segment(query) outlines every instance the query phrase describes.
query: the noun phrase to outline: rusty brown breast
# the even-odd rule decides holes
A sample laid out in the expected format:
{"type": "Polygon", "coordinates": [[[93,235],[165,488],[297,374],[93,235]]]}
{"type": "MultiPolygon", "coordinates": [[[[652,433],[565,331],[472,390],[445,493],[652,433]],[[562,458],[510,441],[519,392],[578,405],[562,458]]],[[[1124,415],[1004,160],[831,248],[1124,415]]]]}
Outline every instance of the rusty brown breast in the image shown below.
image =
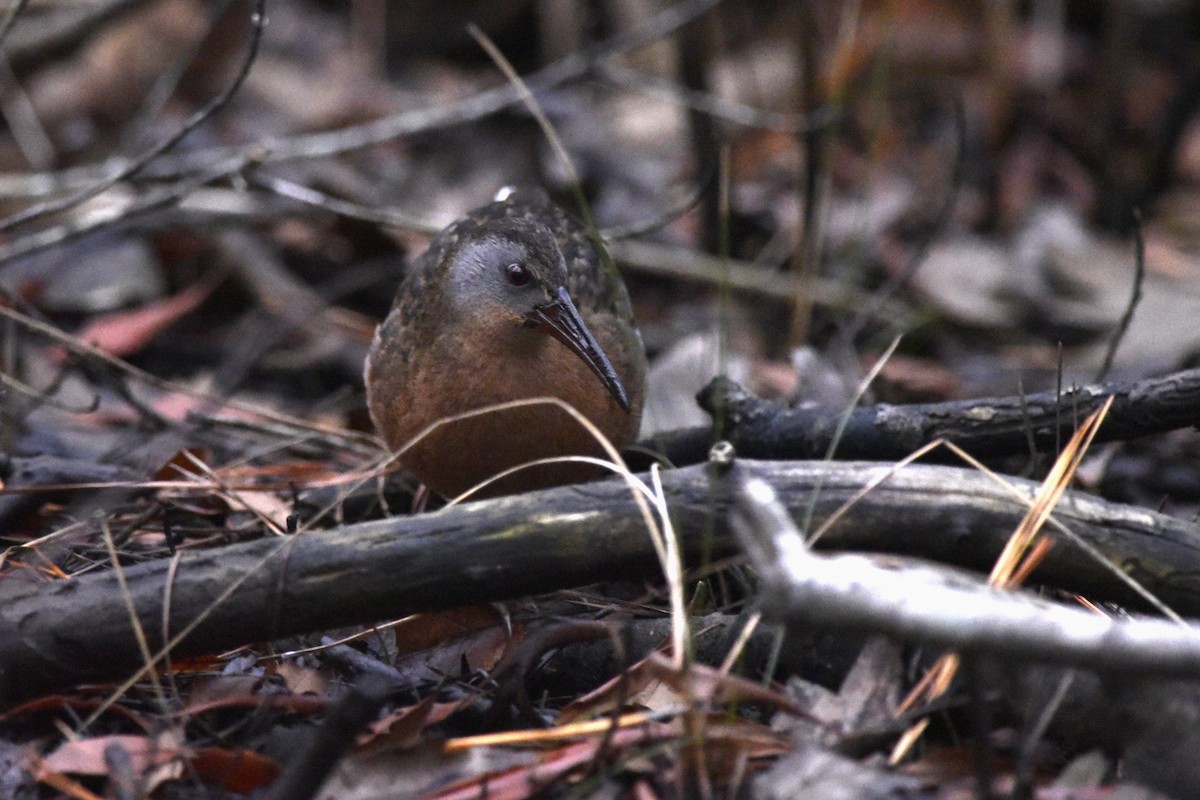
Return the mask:
{"type": "MultiPolygon", "coordinates": [[[[546,396],[559,398],[577,409],[619,448],[635,439],[639,428],[645,385],[646,359],[625,288],[598,240],[538,190],[517,190],[503,200],[483,206],[445,228],[415,262],[398,292],[391,312],[376,332],[365,367],[368,406],[377,430],[390,447],[398,450],[437,421],[506,401],[546,396]]],[[[548,404],[504,410],[444,424],[399,456],[402,465],[435,492],[453,496],[506,469],[541,458],[566,455],[604,455],[594,438],[564,411],[548,404]]],[[[489,487],[480,494],[493,495],[576,481],[597,474],[597,468],[574,465],[547,465],[526,469],[489,487]]]]}

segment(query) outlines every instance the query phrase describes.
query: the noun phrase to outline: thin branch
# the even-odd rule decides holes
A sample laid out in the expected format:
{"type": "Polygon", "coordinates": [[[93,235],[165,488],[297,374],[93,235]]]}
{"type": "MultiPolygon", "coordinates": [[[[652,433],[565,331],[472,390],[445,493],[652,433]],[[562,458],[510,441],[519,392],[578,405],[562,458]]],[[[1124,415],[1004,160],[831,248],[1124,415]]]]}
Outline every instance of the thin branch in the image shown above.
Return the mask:
{"type": "Polygon", "coordinates": [[[161,390],[174,392],[240,411],[258,418],[290,426],[295,430],[316,432],[322,435],[336,438],[342,446],[366,455],[376,455],[383,447],[369,436],[307,421],[265,408],[208,392],[199,391],[153,375],[88,343],[82,342],[48,323],[43,322],[20,312],[10,306],[0,305],[0,316],[8,319],[35,333],[46,337],[64,346],[69,352],[107,364],[145,384],[161,390]]]}
{"type": "MultiPolygon", "coordinates": [[[[219,651],[248,641],[394,617],[474,602],[492,602],[608,580],[661,577],[661,568],[641,515],[623,479],[588,484],[459,506],[431,514],[385,520],[287,538],[286,558],[277,538],[182,552],[172,584],[169,630],[179,646],[174,655],[219,651]],[[287,603],[275,630],[263,609],[287,603]]],[[[65,581],[0,587],[0,702],[82,679],[116,678],[143,667],[114,575],[100,572],[65,581]],[[80,651],[92,654],[89,659],[69,658],[80,651]]],[[[869,548],[986,569],[1004,545],[1025,508],[975,471],[920,465],[902,470],[861,501],[822,542],[839,551],[869,548]]],[[[1200,609],[1200,557],[1194,524],[1071,492],[1054,512],[1066,525],[1098,546],[1121,570],[1136,571],[1150,589],[1183,614],[1200,609]]],[[[733,486],[704,465],[661,475],[687,563],[708,565],[737,550],[728,522],[733,486]]],[[[818,478],[823,485],[818,518],[826,518],[887,467],[876,464],[740,463],[777,488],[792,515],[802,514],[818,478]]],[[[1042,583],[1119,602],[1137,602],[1129,590],[1064,540],[1050,552],[1034,577],[1042,583]]],[[[162,647],[163,587],[172,565],[163,558],[129,567],[125,576],[153,650],[162,647]]],[[[905,593],[895,610],[915,609],[924,595],[902,581],[905,593]]],[[[1031,498],[1036,488],[1029,482],[1010,478],[1010,487],[1031,498]]],[[[964,606],[944,604],[937,609],[945,616],[964,606]]],[[[1145,658],[1168,658],[1152,647],[1145,658]]],[[[965,615],[965,630],[978,630],[965,615]]]]}
{"type": "MultiPolygon", "coordinates": [[[[1023,454],[1031,434],[1040,449],[1057,448],[1057,436],[1074,428],[1075,420],[1097,410],[1111,394],[1115,398],[1111,412],[1098,433],[1097,441],[1123,440],[1194,426],[1200,416],[1200,369],[1191,369],[1137,382],[1076,386],[1059,397],[1054,391],[1020,396],[976,398],[950,402],[903,405],[884,404],[855,408],[837,451],[838,459],[897,460],[937,438],[953,442],[980,458],[992,458],[1023,454]],[[1073,414],[1058,414],[1059,406],[1073,410],[1073,414]]],[[[840,411],[835,408],[788,408],[756,397],[726,378],[716,378],[699,394],[700,405],[711,413],[720,407],[730,421],[726,435],[741,454],[749,457],[778,459],[819,458],[825,454],[840,411]]],[[[681,439],[673,445],[687,452],[690,446],[681,439]]],[[[666,454],[675,463],[680,463],[669,450],[666,454]]]]}
{"type": "MultiPolygon", "coordinates": [[[[377,207],[342,199],[316,189],[256,169],[245,176],[248,184],[271,192],[279,196],[325,210],[339,216],[426,234],[434,234],[442,228],[431,222],[414,217],[393,208],[377,207]]],[[[701,198],[699,188],[693,187],[687,195],[672,203],[660,214],[651,219],[599,229],[602,239],[622,239],[640,236],[659,229],[693,208],[701,198]]]]}
{"type": "Polygon", "coordinates": [[[45,169],[52,163],[56,152],[55,146],[41,124],[32,102],[18,80],[4,54],[0,51],[0,81],[4,86],[3,110],[4,116],[13,137],[29,164],[35,169],[45,169]]]}
{"type": "Polygon", "coordinates": [[[1098,381],[1104,380],[1112,366],[1115,354],[1126,334],[1136,309],[1141,300],[1145,274],[1145,248],[1143,218],[1140,209],[1135,208],[1132,212],[1133,218],[1133,230],[1135,241],[1135,274],[1130,299],[1109,343],[1102,366],[1097,376],[1098,381]]]}
{"type": "Polygon", "coordinates": [[[104,213],[76,219],[55,227],[24,236],[0,247],[0,266],[20,257],[33,254],[112,226],[118,223],[142,214],[171,205],[202,186],[240,171],[250,164],[251,159],[244,155],[237,155],[218,163],[188,179],[180,181],[163,190],[150,193],[138,200],[123,207],[109,210],[104,213]]]}
{"type": "Polygon", "coordinates": [[[198,55],[207,52],[213,32],[222,22],[232,7],[243,0],[217,0],[209,3],[208,30],[202,35],[193,37],[186,49],[174,63],[155,79],[139,106],[138,110],[130,115],[129,123],[121,132],[121,140],[133,144],[140,143],[136,138],[128,138],[151,121],[160,118],[165,107],[172,96],[176,93],[183,78],[194,65],[198,55]]]}
{"type": "Polygon", "coordinates": [[[68,54],[82,42],[106,25],[146,4],[149,0],[92,0],[92,2],[59,4],[61,10],[48,17],[39,17],[36,24],[26,25],[15,31],[5,42],[5,51],[14,69],[20,70],[33,66],[37,63],[68,54]]]}
{"type": "Polygon", "coordinates": [[[766,110],[719,97],[713,93],[694,89],[650,75],[616,62],[602,64],[596,69],[600,78],[617,87],[638,91],[665,102],[684,106],[742,126],[796,134],[800,134],[832,124],[837,118],[837,110],[827,105],[805,114],[792,114],[766,110]]]}
{"type": "MultiPolygon", "coordinates": [[[[807,292],[815,303],[840,308],[853,308],[868,301],[868,294],[843,282],[823,277],[802,277],[789,273],[777,273],[758,264],[736,259],[726,259],[685,248],[651,242],[625,239],[611,242],[607,248],[615,260],[641,273],[699,283],[715,287],[727,287],[730,291],[789,301],[799,291],[807,292]]],[[[895,304],[889,304],[884,311],[893,319],[908,317],[904,309],[895,304]]]]}
{"type": "MultiPolygon", "coordinates": [[[[366,123],[329,131],[230,147],[220,147],[159,158],[144,170],[145,175],[157,178],[177,177],[212,161],[236,155],[268,152],[266,163],[333,156],[369,147],[407,135],[434,130],[476,120],[514,103],[520,99],[520,90],[507,83],[457,101],[401,112],[366,123]]],[[[536,92],[555,86],[588,73],[598,61],[612,58],[666,36],[716,6],[721,0],[686,0],[659,13],[638,28],[618,35],[585,51],[567,56],[523,78],[531,91],[536,92]]],[[[27,197],[51,194],[84,186],[125,169],[123,160],[113,159],[109,163],[34,175],[0,176],[0,197],[27,197]]]]}
{"type": "Polygon", "coordinates": [[[98,395],[93,395],[93,399],[87,406],[73,407],[60,400],[55,399],[49,391],[41,390],[27,384],[8,372],[0,370],[0,385],[8,389],[34,400],[39,404],[45,404],[63,411],[74,414],[82,414],[94,412],[99,406],[100,399],[98,395]]]}
{"type": "Polygon", "coordinates": [[[701,176],[692,186],[688,193],[669,205],[659,214],[652,218],[599,229],[599,235],[606,240],[627,239],[641,236],[659,230],[698,206],[702,200],[706,185],[714,176],[710,173],[701,176]]]}
{"type": "Polygon", "coordinates": [[[999,590],[957,573],[923,564],[888,562],[857,554],[822,556],[808,550],[799,531],[769,484],[759,479],[737,477],[742,489],[735,495],[733,526],[763,580],[761,605],[768,616],[804,626],[881,633],[901,639],[953,648],[968,653],[989,653],[1087,668],[1200,677],[1200,628],[1149,618],[1116,619],[1045,601],[1027,593],[999,590]]]}
{"type": "Polygon", "coordinates": [[[966,173],[966,148],[967,126],[965,106],[960,96],[954,103],[955,141],[952,169],[949,184],[929,230],[913,249],[903,270],[892,277],[872,295],[870,301],[862,306],[840,336],[847,350],[868,322],[879,315],[882,305],[893,297],[911,281],[925,261],[932,246],[950,222],[966,173]]]}
{"type": "Polygon", "coordinates": [[[259,169],[246,174],[246,179],[249,184],[289,199],[328,211],[339,216],[432,235],[440,230],[440,226],[408,215],[391,208],[381,208],[345,200],[283,178],[268,174],[259,169]]]}
{"type": "Polygon", "coordinates": [[[0,233],[37,219],[72,208],[137,175],[146,169],[151,162],[175,146],[200,125],[227,105],[246,79],[258,53],[265,21],[265,0],[255,0],[255,9],[250,16],[251,30],[251,40],[245,56],[234,80],[224,91],[192,115],[179,130],[131,161],[114,175],[65,198],[36,205],[15,214],[0,222],[0,233]]]}

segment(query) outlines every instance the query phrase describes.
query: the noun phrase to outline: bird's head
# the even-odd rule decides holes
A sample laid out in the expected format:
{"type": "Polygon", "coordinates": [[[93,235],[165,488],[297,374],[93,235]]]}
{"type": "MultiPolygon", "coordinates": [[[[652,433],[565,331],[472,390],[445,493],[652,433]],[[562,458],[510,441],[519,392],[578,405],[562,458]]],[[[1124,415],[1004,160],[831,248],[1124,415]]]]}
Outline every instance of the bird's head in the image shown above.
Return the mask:
{"type": "Polygon", "coordinates": [[[548,227],[531,219],[505,218],[484,222],[467,234],[448,252],[444,279],[457,312],[464,314],[485,314],[495,319],[506,320],[514,326],[532,328],[550,335],[568,347],[597,375],[605,387],[624,410],[630,410],[628,394],[611,363],[587,326],[568,290],[567,265],[556,239],[548,227]]]}

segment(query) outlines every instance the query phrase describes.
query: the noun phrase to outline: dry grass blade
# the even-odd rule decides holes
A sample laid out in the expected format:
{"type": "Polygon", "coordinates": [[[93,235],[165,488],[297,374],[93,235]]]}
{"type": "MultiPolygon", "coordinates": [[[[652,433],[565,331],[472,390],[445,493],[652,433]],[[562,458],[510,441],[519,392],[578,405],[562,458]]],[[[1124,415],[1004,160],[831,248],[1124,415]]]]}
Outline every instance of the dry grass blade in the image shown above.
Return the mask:
{"type": "Polygon", "coordinates": [[[495,44],[482,30],[473,23],[468,25],[467,30],[480,45],[517,91],[522,102],[534,117],[574,185],[580,185],[580,178],[561,139],[526,83],[495,44]]]}
{"type": "Polygon", "coordinates": [[[118,582],[134,634],[155,694],[162,708],[167,709],[166,696],[157,672],[152,667],[153,661],[150,647],[126,582],[123,568],[120,563],[111,529],[106,519],[101,519],[101,525],[105,546],[118,582]]]}
{"type": "Polygon", "coordinates": [[[1033,505],[1011,537],[989,576],[989,583],[1003,587],[1014,586],[1012,577],[1054,508],[1069,485],[1096,432],[1111,406],[1114,398],[1110,396],[1098,411],[1088,417],[1074,433],[1042,484],[1033,505]]]}
{"type": "MultiPolygon", "coordinates": [[[[666,502],[658,464],[651,467],[652,490],[632,473],[611,441],[589,420],[568,403],[556,398],[536,398],[531,400],[520,400],[461,416],[467,416],[533,403],[551,402],[564,410],[599,443],[609,457],[610,461],[584,456],[564,456],[536,460],[505,470],[451,500],[448,505],[457,504],[485,486],[524,469],[542,464],[567,462],[588,463],[613,471],[624,478],[641,512],[668,585],[673,625],[674,661],[676,669],[683,669],[686,657],[687,619],[684,603],[682,558],[666,502]],[[652,504],[657,514],[657,523],[647,504],[652,504]]],[[[435,428],[430,428],[402,448],[407,450],[435,428]]]]}
{"type": "MultiPolygon", "coordinates": [[[[1128,587],[1162,615],[1179,625],[1186,625],[1181,616],[1125,571],[1111,561],[1092,544],[1051,515],[1046,520],[1057,532],[1065,537],[1076,547],[1111,574],[1115,579],[1128,587]]],[[[1032,509],[1033,501],[1017,492],[1006,481],[953,442],[938,439],[938,444],[945,446],[970,465],[974,467],[1011,495],[1018,502],[1032,509]]]]}
{"type": "Polygon", "coordinates": [[[61,773],[55,772],[46,767],[44,760],[38,756],[30,754],[30,763],[36,769],[38,781],[76,800],[105,800],[102,796],[95,793],[85,787],[77,781],[61,773]]]}
{"type": "MultiPolygon", "coordinates": [[[[514,408],[539,405],[555,406],[569,415],[595,439],[608,456],[608,460],[583,456],[566,456],[536,460],[505,470],[449,501],[448,507],[460,503],[487,485],[524,469],[542,464],[570,461],[591,464],[610,470],[623,477],[641,514],[670,590],[676,660],[679,667],[683,665],[687,632],[684,602],[682,562],[658,473],[653,471],[654,490],[634,475],[610,440],[589,420],[570,404],[552,396],[515,400],[470,411],[438,420],[372,466],[356,474],[347,489],[348,493],[376,476],[418,443],[444,426],[484,415],[514,408]]],[[[335,501],[330,503],[306,523],[305,529],[329,512],[336,505],[335,501]]]]}
{"type": "Polygon", "coordinates": [[[483,746],[510,745],[560,741],[604,732],[613,727],[622,728],[634,727],[668,718],[676,713],[679,709],[667,709],[653,712],[638,712],[621,715],[615,719],[607,717],[603,719],[575,722],[549,729],[531,729],[502,732],[457,738],[446,741],[443,746],[444,752],[456,752],[483,746]]]}
{"type": "MultiPolygon", "coordinates": [[[[860,381],[853,396],[839,420],[825,456],[825,461],[832,461],[838,445],[850,420],[852,413],[898,347],[901,340],[901,336],[896,336],[885,351],[881,354],[866,376],[860,381]]],[[[801,526],[801,530],[807,532],[811,527],[821,487],[820,483],[814,489],[801,526]]]]}
{"type": "MultiPolygon", "coordinates": [[[[1033,503],[1011,536],[989,575],[988,584],[1003,588],[1012,588],[1031,573],[1049,548],[1049,540],[1042,540],[1037,548],[1033,546],[1046,521],[1068,487],[1114,400],[1111,395],[1100,408],[1086,419],[1074,433],[1041,485],[1033,503]]],[[[900,704],[896,713],[903,713],[939,697],[947,691],[957,673],[960,662],[959,655],[948,653],[942,656],[900,704]]],[[[928,724],[928,718],[923,718],[906,731],[890,754],[889,763],[896,764],[906,756],[928,724]]]]}
{"type": "Polygon", "coordinates": [[[0,304],[0,316],[11,320],[24,328],[60,344],[71,353],[89,359],[94,359],[156,389],[177,393],[221,407],[227,407],[259,418],[338,439],[345,446],[362,451],[377,452],[382,448],[378,440],[365,434],[318,424],[248,403],[193,389],[173,381],[162,379],[79,339],[52,325],[27,315],[9,306],[0,304]]]}

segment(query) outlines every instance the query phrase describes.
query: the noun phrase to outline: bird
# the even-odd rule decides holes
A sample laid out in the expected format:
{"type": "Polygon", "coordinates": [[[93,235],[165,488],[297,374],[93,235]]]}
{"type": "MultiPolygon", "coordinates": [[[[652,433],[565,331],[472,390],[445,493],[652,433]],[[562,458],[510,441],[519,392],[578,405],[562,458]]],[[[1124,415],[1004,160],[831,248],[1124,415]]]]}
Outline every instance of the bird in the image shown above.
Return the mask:
{"type": "MultiPolygon", "coordinates": [[[[493,202],[475,209],[442,230],[413,262],[397,292],[390,312],[376,330],[364,367],[368,409],[377,432],[395,452],[436,422],[497,403],[539,397],[560,398],[593,423],[619,449],[637,438],[646,384],[646,356],[627,290],[597,236],[535,187],[502,191],[493,202]]],[[[401,465],[433,492],[452,498],[509,468],[541,458],[570,455],[603,456],[604,451],[592,435],[560,407],[538,403],[447,422],[397,456],[401,465]]],[[[525,468],[478,491],[479,497],[509,494],[594,478],[604,471],[596,466],[563,463],[525,468]]]]}

